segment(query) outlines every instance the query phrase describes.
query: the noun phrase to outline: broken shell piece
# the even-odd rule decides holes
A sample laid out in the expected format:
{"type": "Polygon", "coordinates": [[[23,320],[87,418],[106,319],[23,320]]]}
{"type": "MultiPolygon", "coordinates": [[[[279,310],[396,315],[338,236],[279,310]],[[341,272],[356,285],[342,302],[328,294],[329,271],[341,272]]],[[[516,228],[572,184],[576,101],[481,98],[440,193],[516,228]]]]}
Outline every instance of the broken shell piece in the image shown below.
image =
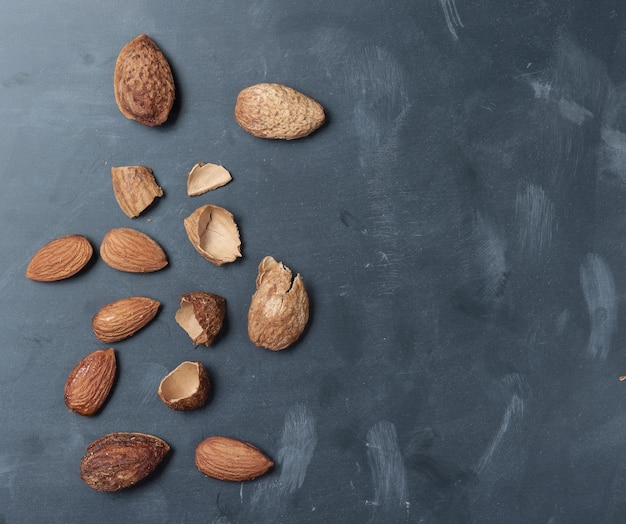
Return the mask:
{"type": "Polygon", "coordinates": [[[240,248],[241,244],[237,225],[232,214],[227,210],[219,206],[209,204],[198,208],[183,221],[189,239],[194,247],[203,257],[219,266],[225,263],[232,262],[241,256],[240,248]]]}
{"type": "Polygon", "coordinates": [[[187,192],[188,196],[197,196],[225,185],[233,179],[230,172],[220,165],[209,163],[204,163],[200,162],[195,164],[189,173],[187,181],[187,192]]]}
{"type": "Polygon", "coordinates": [[[222,327],[226,310],[226,300],[222,297],[214,294],[203,292],[192,292],[180,296],[180,307],[175,316],[176,321],[187,333],[196,345],[203,344],[207,346],[211,345],[222,327]]]}
{"type": "Polygon", "coordinates": [[[166,376],[161,382],[158,389],[158,395],[165,405],[172,409],[182,411],[195,409],[203,406],[207,401],[210,390],[210,381],[208,373],[201,362],[197,361],[185,361],[166,376]]]}
{"type": "Polygon", "coordinates": [[[122,211],[130,218],[134,218],[140,215],[147,207],[151,205],[155,198],[163,196],[163,192],[156,182],[151,169],[144,166],[124,166],[122,167],[112,167],[111,171],[112,183],[115,197],[122,211]]]}

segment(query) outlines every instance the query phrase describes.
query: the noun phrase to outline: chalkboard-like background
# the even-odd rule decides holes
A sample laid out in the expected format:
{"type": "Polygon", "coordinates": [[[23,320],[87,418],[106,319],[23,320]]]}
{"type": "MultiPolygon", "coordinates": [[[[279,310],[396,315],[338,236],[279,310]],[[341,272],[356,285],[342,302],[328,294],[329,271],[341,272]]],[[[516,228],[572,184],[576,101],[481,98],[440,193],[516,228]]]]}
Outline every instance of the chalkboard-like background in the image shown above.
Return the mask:
{"type": "Polygon", "coordinates": [[[204,522],[209,523],[322,522],[527,523],[622,522],[626,511],[626,385],[618,379],[626,370],[622,304],[626,286],[626,14],[621,1],[322,0],[314,2],[280,0],[189,2],[3,1],[0,19],[0,308],[0,522],[204,522]],[[102,413],[86,419],[68,411],[62,399],[66,375],[86,353],[103,347],[90,330],[91,317],[103,304],[129,295],[147,295],[163,303],[158,317],[147,329],[116,345],[120,377],[102,413]],[[161,272],[137,276],[112,270],[98,258],[87,270],[65,282],[42,284],[23,278],[30,256],[47,241],[72,232],[86,235],[96,248],[109,228],[126,226],[146,232],[163,245],[171,264],[161,272]],[[246,337],[246,316],[259,262],[270,254],[303,275],[312,300],[311,324],[299,344],[276,354],[254,347],[246,337]],[[178,96],[170,121],[160,128],[147,128],[124,118],[115,105],[112,88],[113,64],[123,45],[142,32],[152,37],[170,59],[178,96]],[[238,90],[257,82],[280,82],[311,95],[327,108],[327,125],[306,139],[291,142],[259,140],[247,134],[234,122],[233,107],[238,90]],[[115,495],[93,491],[78,478],[78,466],[86,444],[112,430],[154,433],[172,445],[172,452],[152,478],[115,495]],[[265,450],[277,463],[271,474],[249,483],[223,483],[205,477],[193,467],[195,445],[208,435],[242,438],[265,450]],[[219,268],[201,258],[187,240],[182,219],[206,202],[224,206],[234,213],[242,233],[243,259],[219,268]],[[213,348],[196,348],[174,320],[179,294],[197,290],[219,293],[228,300],[227,327],[213,348]],[[171,411],[155,396],[159,380],[182,361],[199,359],[209,368],[215,389],[210,404],[187,414],[171,411]],[[110,167],[136,164],[151,166],[166,195],[138,219],[130,220],[118,208],[111,188],[110,167]],[[234,175],[229,185],[197,198],[185,196],[186,173],[197,161],[221,163],[234,175]]]}

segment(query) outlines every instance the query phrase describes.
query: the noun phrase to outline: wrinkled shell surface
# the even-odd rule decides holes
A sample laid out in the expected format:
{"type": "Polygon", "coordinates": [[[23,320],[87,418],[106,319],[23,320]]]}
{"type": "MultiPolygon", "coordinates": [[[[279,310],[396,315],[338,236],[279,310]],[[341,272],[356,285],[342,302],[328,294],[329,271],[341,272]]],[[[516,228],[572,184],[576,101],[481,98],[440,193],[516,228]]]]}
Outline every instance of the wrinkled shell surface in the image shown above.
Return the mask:
{"type": "Polygon", "coordinates": [[[248,334],[251,341],[256,345],[273,351],[284,349],[294,343],[304,331],[309,318],[309,298],[299,273],[293,279],[291,270],[270,256],[263,259],[259,265],[258,274],[256,281],[256,291],[252,298],[248,314],[248,334]]]}
{"type": "Polygon", "coordinates": [[[222,297],[211,293],[199,292],[192,292],[180,296],[180,309],[176,312],[175,319],[178,324],[184,329],[196,345],[203,344],[207,346],[211,345],[222,327],[224,321],[226,310],[226,300],[222,297]]]}
{"type": "Polygon", "coordinates": [[[56,281],[68,278],[76,274],[86,266],[93,254],[93,248],[87,238],[81,235],[74,234],[65,236],[52,240],[40,248],[32,257],[26,269],[25,276],[32,280],[44,282],[56,281]]]}
{"type": "Polygon", "coordinates": [[[241,256],[240,248],[241,244],[238,228],[233,216],[228,210],[216,205],[205,205],[198,208],[183,221],[189,240],[194,247],[203,257],[219,266],[225,263],[232,262],[241,256]]]}
{"type": "Polygon", "coordinates": [[[324,108],[316,101],[310,97],[287,86],[273,83],[261,83],[243,89],[238,95],[234,112],[236,120],[241,127],[252,135],[262,138],[291,140],[304,137],[310,134],[321,126],[325,120],[324,108]]]}
{"type": "Polygon", "coordinates": [[[92,320],[92,326],[94,333],[99,340],[106,343],[112,343],[122,340],[131,336],[151,322],[157,313],[160,303],[152,298],[135,296],[118,300],[102,307],[94,316],[92,320]]]}
{"type": "Polygon", "coordinates": [[[80,477],[87,485],[96,490],[106,492],[114,492],[134,485],[153,472],[170,450],[170,446],[160,438],[148,434],[116,432],[106,435],[94,441],[88,445],[80,465],[80,477]]]}
{"type": "Polygon", "coordinates": [[[150,127],[161,125],[167,120],[175,98],[175,89],[173,77],[169,63],[160,49],[146,34],[139,36],[124,46],[117,58],[114,73],[114,93],[116,102],[122,114],[128,118],[150,127]]]}
{"type": "Polygon", "coordinates": [[[220,165],[209,163],[203,163],[201,162],[194,165],[188,175],[187,182],[187,192],[188,196],[198,196],[208,191],[216,189],[229,183],[232,179],[230,172],[220,165]]]}
{"type": "Polygon", "coordinates": [[[197,468],[207,476],[220,480],[237,482],[251,480],[264,474],[274,465],[273,461],[259,449],[249,443],[228,437],[214,436],[204,440],[197,446],[195,454],[195,463],[197,468]]]}
{"type": "Polygon", "coordinates": [[[97,350],[84,357],[72,371],[66,381],[64,391],[64,401],[69,410],[85,416],[91,416],[98,412],[108,397],[114,382],[116,373],[116,361],[115,352],[113,348],[102,350],[97,350]]]}
{"type": "Polygon", "coordinates": [[[103,261],[112,268],[122,271],[136,273],[142,273],[158,271],[168,265],[168,261],[164,251],[156,241],[146,234],[137,230],[129,228],[113,228],[104,237],[100,249],[100,255],[103,261]]]}
{"type": "Polygon", "coordinates": [[[197,361],[186,361],[181,364],[166,376],[161,382],[158,389],[158,395],[165,405],[175,410],[191,410],[204,406],[208,398],[210,390],[210,381],[208,373],[201,362],[197,361]]]}
{"type": "Polygon", "coordinates": [[[147,207],[151,205],[155,198],[163,196],[163,191],[157,184],[151,169],[144,166],[124,166],[120,167],[111,167],[112,184],[115,197],[122,211],[130,218],[134,218],[140,215],[147,207]]]}

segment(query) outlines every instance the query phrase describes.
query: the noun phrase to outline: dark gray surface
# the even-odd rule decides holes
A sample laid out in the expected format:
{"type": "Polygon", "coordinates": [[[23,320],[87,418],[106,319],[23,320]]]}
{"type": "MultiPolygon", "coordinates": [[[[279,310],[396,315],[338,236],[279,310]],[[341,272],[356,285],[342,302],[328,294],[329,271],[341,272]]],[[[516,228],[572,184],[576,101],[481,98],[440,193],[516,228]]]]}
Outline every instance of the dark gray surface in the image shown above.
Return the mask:
{"type": "Polygon", "coordinates": [[[626,221],[626,25],[621,1],[468,2],[463,0],[374,1],[140,2],[4,2],[0,14],[0,169],[2,237],[0,291],[0,522],[337,522],[518,523],[622,522],[626,508],[626,386],[617,379],[626,369],[622,328],[626,221]],[[163,303],[158,319],[132,339],[116,344],[120,377],[102,413],[90,420],[68,412],[63,402],[63,383],[83,355],[104,346],[92,334],[90,320],[100,306],[128,295],[148,295],[163,303]],[[63,234],[84,233],[97,248],[106,230],[120,226],[136,227],[157,239],[169,254],[170,268],[151,275],[122,274],[98,261],[77,277],[49,285],[23,278],[28,259],[44,243],[63,234]],[[259,260],[269,253],[303,275],[312,299],[312,322],[301,343],[277,355],[254,347],[246,337],[246,314],[259,260]],[[164,127],[151,129],[124,119],[113,102],[112,79],[115,57],[126,42],[144,31],[159,44],[172,65],[178,90],[174,114],[164,127]],[[244,133],[231,117],[237,92],[262,80],[285,83],[318,99],[327,108],[328,125],[307,139],[294,142],[261,141],[244,133]],[[172,444],[172,453],[152,479],[117,495],[94,492],[79,480],[78,466],[86,444],[110,431],[140,431],[158,435],[172,444]],[[227,484],[203,477],[192,464],[196,443],[212,434],[231,435],[261,446],[278,464],[271,474],[248,484],[227,484]],[[232,210],[242,230],[243,260],[219,269],[201,258],[189,244],[181,221],[198,206],[211,201],[232,210]],[[179,294],[194,290],[215,291],[228,299],[228,327],[214,348],[195,348],[174,320],[179,294]],[[169,411],[155,395],[159,380],[186,359],[202,359],[215,381],[212,402],[195,413],[169,411]],[[117,207],[110,184],[111,165],[150,165],[166,195],[143,216],[131,222],[117,207]],[[234,174],[231,185],[193,199],[185,195],[186,172],[197,161],[221,163],[234,174]]]}

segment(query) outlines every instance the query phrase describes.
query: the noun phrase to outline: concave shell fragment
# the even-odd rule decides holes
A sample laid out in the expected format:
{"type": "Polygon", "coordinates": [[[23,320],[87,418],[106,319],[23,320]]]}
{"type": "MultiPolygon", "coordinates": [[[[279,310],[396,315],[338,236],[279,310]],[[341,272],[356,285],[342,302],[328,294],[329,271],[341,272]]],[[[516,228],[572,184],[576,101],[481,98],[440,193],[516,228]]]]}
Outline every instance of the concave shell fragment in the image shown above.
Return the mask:
{"type": "Polygon", "coordinates": [[[120,166],[122,167],[111,167],[112,184],[115,197],[122,211],[130,218],[134,218],[140,215],[145,209],[149,207],[156,198],[163,196],[162,188],[158,186],[153,174],[152,169],[144,166],[120,166]]]}
{"type": "Polygon", "coordinates": [[[211,386],[208,373],[201,362],[197,361],[185,361],[167,375],[161,382],[158,389],[158,395],[165,405],[174,410],[191,410],[204,406],[208,398],[211,386]]]}
{"type": "Polygon", "coordinates": [[[231,212],[219,206],[207,204],[198,208],[183,221],[189,240],[194,247],[203,257],[219,266],[225,263],[232,262],[242,255],[240,249],[241,244],[238,227],[231,212]]]}
{"type": "Polygon", "coordinates": [[[188,175],[187,182],[187,192],[188,196],[198,196],[208,191],[216,189],[229,183],[232,179],[230,172],[220,165],[210,163],[206,163],[199,162],[193,166],[188,175]]]}
{"type": "Polygon", "coordinates": [[[180,309],[176,312],[175,319],[178,324],[184,329],[196,345],[203,344],[207,346],[211,345],[222,327],[226,311],[226,300],[222,297],[211,293],[201,292],[193,292],[181,295],[180,300],[180,309]]]}

